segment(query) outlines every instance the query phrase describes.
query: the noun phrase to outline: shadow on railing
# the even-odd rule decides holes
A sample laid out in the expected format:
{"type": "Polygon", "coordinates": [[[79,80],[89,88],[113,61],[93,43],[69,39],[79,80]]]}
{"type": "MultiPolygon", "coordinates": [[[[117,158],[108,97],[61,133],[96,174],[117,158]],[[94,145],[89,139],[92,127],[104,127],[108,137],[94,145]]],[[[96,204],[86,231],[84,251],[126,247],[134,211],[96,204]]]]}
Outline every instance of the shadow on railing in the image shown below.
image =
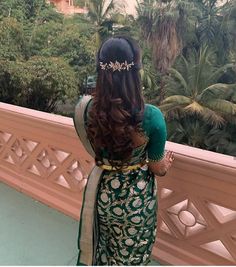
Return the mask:
{"type": "MultiPolygon", "coordinates": [[[[161,262],[176,265],[236,265],[236,160],[232,157],[177,144],[168,142],[166,148],[174,151],[176,159],[172,168],[166,177],[157,178],[159,187],[159,211],[157,240],[153,250],[153,256],[161,262]]],[[[33,197],[52,207],[57,209],[74,218],[79,219],[82,197],[82,192],[87,180],[87,175],[93,164],[93,160],[85,151],[78,138],[74,129],[72,119],[6,104],[0,103],[0,180],[33,197]]]]}

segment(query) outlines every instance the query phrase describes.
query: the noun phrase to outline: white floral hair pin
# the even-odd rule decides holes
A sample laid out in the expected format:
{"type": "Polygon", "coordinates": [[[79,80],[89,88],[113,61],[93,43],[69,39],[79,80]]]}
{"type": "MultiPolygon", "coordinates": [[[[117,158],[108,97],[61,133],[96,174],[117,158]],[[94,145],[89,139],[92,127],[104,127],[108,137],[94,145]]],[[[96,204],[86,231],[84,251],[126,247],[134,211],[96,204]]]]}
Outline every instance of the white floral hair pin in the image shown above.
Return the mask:
{"type": "Polygon", "coordinates": [[[122,63],[121,63],[117,61],[113,62],[107,63],[100,62],[100,66],[102,70],[108,70],[112,69],[113,72],[118,70],[119,72],[123,70],[127,70],[128,71],[130,70],[133,65],[134,67],[134,62],[132,62],[128,64],[127,61],[126,61],[122,63]]]}

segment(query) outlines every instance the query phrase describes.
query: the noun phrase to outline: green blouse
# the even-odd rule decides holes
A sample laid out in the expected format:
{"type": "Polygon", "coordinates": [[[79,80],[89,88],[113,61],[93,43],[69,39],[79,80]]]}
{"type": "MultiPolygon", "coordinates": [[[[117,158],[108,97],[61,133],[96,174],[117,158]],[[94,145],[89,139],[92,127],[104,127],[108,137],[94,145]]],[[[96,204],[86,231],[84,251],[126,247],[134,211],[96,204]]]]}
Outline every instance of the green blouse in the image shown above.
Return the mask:
{"type": "Polygon", "coordinates": [[[164,156],[165,148],[165,144],[167,136],[166,125],[163,114],[162,113],[159,108],[150,104],[145,104],[144,116],[143,120],[142,127],[147,138],[147,153],[149,161],[157,161],[161,160],[164,156]]]}
{"type": "MultiPolygon", "coordinates": [[[[142,128],[146,138],[145,148],[148,160],[151,161],[159,161],[164,157],[165,149],[165,144],[167,136],[166,125],[163,114],[162,113],[159,108],[153,105],[149,104],[145,104],[144,117],[143,116],[142,128]]],[[[90,101],[87,108],[85,112],[85,123],[87,120],[87,115],[89,110],[91,106],[92,101],[90,101]]],[[[107,153],[104,153],[104,157],[105,157],[107,153]]],[[[74,124],[75,122],[75,117],[74,119],[74,124]]]]}

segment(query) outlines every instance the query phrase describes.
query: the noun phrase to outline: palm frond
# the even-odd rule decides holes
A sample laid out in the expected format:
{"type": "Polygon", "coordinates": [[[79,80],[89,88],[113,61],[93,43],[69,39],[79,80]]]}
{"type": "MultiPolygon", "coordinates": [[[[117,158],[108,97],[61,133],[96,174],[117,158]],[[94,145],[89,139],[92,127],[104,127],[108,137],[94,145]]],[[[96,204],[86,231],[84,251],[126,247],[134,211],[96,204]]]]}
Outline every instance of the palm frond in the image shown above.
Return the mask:
{"type": "Polygon", "coordinates": [[[214,100],[208,101],[206,104],[208,108],[209,108],[213,109],[221,114],[235,115],[236,113],[236,104],[232,103],[229,101],[222,99],[216,99],[214,100]]]}
{"type": "Polygon", "coordinates": [[[191,65],[191,61],[189,65],[189,63],[186,58],[182,55],[181,56],[181,61],[183,66],[182,67],[182,76],[184,77],[185,81],[188,81],[189,75],[188,76],[190,65],[191,65]]]}
{"type": "Polygon", "coordinates": [[[192,102],[192,103],[185,107],[184,108],[184,112],[185,112],[191,115],[192,114],[202,114],[204,111],[204,107],[202,105],[195,101],[192,102]]]}
{"type": "Polygon", "coordinates": [[[207,103],[207,101],[212,99],[213,98],[225,98],[226,95],[230,93],[231,90],[236,90],[236,84],[226,84],[219,83],[211,85],[209,87],[205,88],[202,92],[198,97],[199,100],[207,103]]]}
{"type": "Polygon", "coordinates": [[[203,48],[202,46],[199,52],[198,61],[196,65],[195,66],[194,85],[193,87],[195,88],[195,93],[198,94],[206,85],[206,80],[207,74],[209,70],[209,66],[211,66],[210,61],[209,63],[209,58],[212,52],[212,51],[209,50],[207,46],[204,46],[203,48]]]}
{"type": "Polygon", "coordinates": [[[175,78],[178,81],[186,93],[186,96],[190,95],[189,94],[188,87],[187,83],[181,73],[177,70],[173,68],[171,68],[170,71],[170,73],[174,79],[175,78]]]}
{"type": "Polygon", "coordinates": [[[88,3],[88,16],[91,20],[91,21],[95,23],[96,22],[98,21],[99,17],[99,3],[97,3],[97,0],[90,0],[88,3]]]}
{"type": "Polygon", "coordinates": [[[110,0],[110,2],[106,8],[105,9],[104,11],[103,9],[102,19],[105,19],[114,8],[115,6],[115,0],[110,0]]]}
{"type": "Polygon", "coordinates": [[[177,103],[166,103],[168,104],[163,104],[158,107],[162,110],[161,111],[165,112],[169,112],[170,111],[178,108],[180,106],[175,104],[177,103]]]}
{"type": "Polygon", "coordinates": [[[219,68],[214,72],[213,73],[209,78],[208,81],[209,84],[216,83],[222,75],[228,71],[228,69],[232,69],[236,66],[235,65],[234,63],[231,63],[227,64],[219,68]]]}
{"type": "Polygon", "coordinates": [[[204,110],[201,114],[201,116],[205,123],[208,124],[218,127],[224,125],[226,122],[224,118],[219,114],[213,110],[207,107],[203,106],[204,110]]]}
{"type": "Polygon", "coordinates": [[[169,123],[168,132],[168,136],[169,134],[168,139],[169,141],[173,141],[178,143],[182,143],[182,141],[186,135],[186,132],[184,128],[181,124],[180,122],[173,121],[173,123],[169,123]]]}
{"type": "Polygon", "coordinates": [[[180,95],[175,95],[165,98],[163,102],[162,103],[162,104],[166,104],[173,103],[177,106],[180,105],[187,105],[193,102],[192,101],[189,97],[188,97],[180,95]]]}

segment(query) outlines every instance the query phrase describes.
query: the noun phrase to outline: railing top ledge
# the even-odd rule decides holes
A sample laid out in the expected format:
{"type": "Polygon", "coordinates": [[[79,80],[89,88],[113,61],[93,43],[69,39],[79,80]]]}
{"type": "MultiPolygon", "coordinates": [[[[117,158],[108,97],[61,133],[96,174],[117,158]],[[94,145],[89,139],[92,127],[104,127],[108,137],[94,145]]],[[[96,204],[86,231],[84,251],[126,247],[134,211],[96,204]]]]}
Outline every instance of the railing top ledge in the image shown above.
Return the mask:
{"type": "Polygon", "coordinates": [[[0,112],[2,115],[2,111],[3,112],[13,116],[18,116],[22,117],[27,118],[27,119],[32,118],[35,120],[54,123],[58,124],[62,124],[66,126],[72,126],[73,124],[72,119],[67,117],[50,113],[39,111],[14,105],[8,104],[1,102],[0,103],[0,112]]]}
{"type": "Polygon", "coordinates": [[[168,141],[166,147],[167,150],[170,150],[175,152],[175,154],[186,157],[190,159],[202,161],[228,167],[235,169],[235,173],[236,171],[236,157],[231,156],[218,153],[197,148],[196,148],[189,146],[175,143],[171,142],[168,141]]]}

